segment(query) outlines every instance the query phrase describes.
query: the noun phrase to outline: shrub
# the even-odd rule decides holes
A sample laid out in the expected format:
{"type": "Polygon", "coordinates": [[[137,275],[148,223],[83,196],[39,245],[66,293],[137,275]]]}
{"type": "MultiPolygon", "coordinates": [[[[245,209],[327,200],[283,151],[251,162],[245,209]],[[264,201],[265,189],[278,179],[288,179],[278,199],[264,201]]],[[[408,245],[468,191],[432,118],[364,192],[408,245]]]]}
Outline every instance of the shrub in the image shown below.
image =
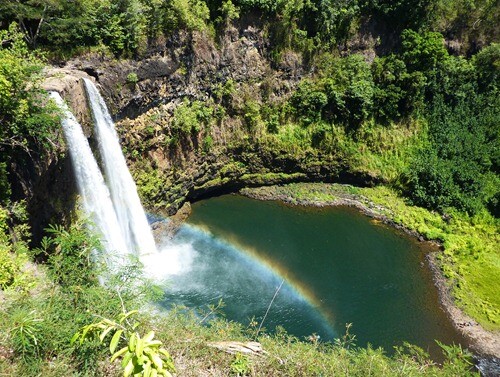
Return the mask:
{"type": "Polygon", "coordinates": [[[440,33],[434,32],[426,32],[421,34],[409,29],[405,29],[401,34],[402,42],[402,57],[410,70],[415,71],[429,71],[434,69],[448,57],[448,53],[444,45],[444,38],[440,33]]]}
{"type": "Polygon", "coordinates": [[[126,79],[127,83],[135,85],[139,81],[138,77],[136,73],[133,72],[128,74],[126,79]]]}
{"type": "Polygon", "coordinates": [[[403,117],[408,117],[417,109],[423,105],[423,92],[425,81],[425,77],[419,72],[409,73],[404,62],[395,55],[389,55],[385,57],[375,59],[371,67],[374,82],[376,86],[374,92],[374,101],[375,117],[383,122],[396,121],[403,117]]]}
{"type": "Polygon", "coordinates": [[[121,361],[121,365],[124,377],[132,376],[130,375],[147,377],[160,375],[167,377],[172,377],[171,372],[175,372],[173,361],[170,355],[162,346],[162,342],[154,339],[155,335],[153,331],[148,332],[145,336],[141,337],[137,330],[138,323],[133,324],[129,321],[133,315],[138,315],[138,311],[122,312],[116,321],[105,318],[100,321],[85,326],[72,337],[71,344],[79,339],[81,345],[84,341],[93,336],[99,339],[103,344],[108,334],[112,336],[109,342],[109,350],[111,354],[110,363],[117,359],[121,361]],[[117,351],[116,351],[119,344],[125,345],[117,351]]]}
{"type": "Polygon", "coordinates": [[[209,125],[213,117],[213,108],[207,106],[203,103],[199,101],[194,101],[192,102],[185,98],[181,105],[176,108],[174,112],[174,118],[172,124],[172,128],[173,132],[188,135],[199,132],[203,126],[209,125]]]}
{"type": "Polygon", "coordinates": [[[54,279],[65,287],[78,286],[91,286],[97,283],[96,259],[101,248],[100,238],[89,230],[88,224],[80,220],[73,223],[68,230],[61,226],[55,225],[50,225],[46,230],[49,235],[43,238],[41,242],[41,247],[35,251],[45,256],[49,266],[49,270],[54,279]]]}
{"type": "Polygon", "coordinates": [[[165,3],[165,12],[164,27],[166,31],[171,32],[181,28],[185,28],[189,30],[199,30],[197,31],[205,30],[210,16],[209,8],[205,2],[201,0],[174,0],[165,3]]]}
{"type": "Polygon", "coordinates": [[[491,45],[483,49],[473,57],[472,61],[478,75],[480,85],[481,89],[496,91],[500,90],[500,43],[492,43],[491,45]]]}
{"type": "Polygon", "coordinates": [[[302,122],[306,126],[321,119],[322,110],[326,105],[328,101],[327,95],[322,91],[317,89],[314,83],[308,80],[302,81],[290,100],[293,109],[295,114],[302,122]]]}
{"type": "Polygon", "coordinates": [[[10,251],[5,245],[0,244],[0,289],[4,290],[14,284],[16,276],[20,273],[20,267],[16,260],[14,256],[10,251]]]}

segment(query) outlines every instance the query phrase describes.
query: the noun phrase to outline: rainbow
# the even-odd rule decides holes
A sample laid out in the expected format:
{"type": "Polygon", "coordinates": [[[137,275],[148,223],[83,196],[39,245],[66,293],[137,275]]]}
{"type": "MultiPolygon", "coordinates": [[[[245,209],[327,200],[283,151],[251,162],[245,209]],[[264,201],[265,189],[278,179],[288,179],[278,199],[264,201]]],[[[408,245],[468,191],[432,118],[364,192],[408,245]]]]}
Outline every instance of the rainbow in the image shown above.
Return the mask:
{"type": "Polygon", "coordinates": [[[298,296],[303,299],[319,314],[322,319],[335,334],[334,324],[334,315],[333,310],[325,307],[320,300],[310,288],[301,281],[300,277],[295,274],[279,263],[263,254],[258,252],[258,250],[248,245],[242,245],[234,236],[226,235],[222,238],[214,235],[206,226],[201,225],[184,224],[184,226],[197,233],[200,233],[218,243],[233,250],[241,257],[245,258],[265,269],[280,280],[284,280],[288,287],[298,296]]]}

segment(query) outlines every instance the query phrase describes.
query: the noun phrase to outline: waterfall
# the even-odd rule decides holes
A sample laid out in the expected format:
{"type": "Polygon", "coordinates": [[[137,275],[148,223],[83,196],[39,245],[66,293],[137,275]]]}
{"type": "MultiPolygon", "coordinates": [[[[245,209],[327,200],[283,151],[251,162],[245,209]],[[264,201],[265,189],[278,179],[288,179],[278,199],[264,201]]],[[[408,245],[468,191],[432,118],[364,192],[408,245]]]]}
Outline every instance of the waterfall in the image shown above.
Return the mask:
{"type": "Polygon", "coordinates": [[[95,85],[89,79],[84,79],[86,89],[95,124],[95,128],[106,178],[109,186],[114,207],[120,227],[129,251],[135,251],[142,255],[149,253],[156,253],[156,246],[144,211],[137,193],[136,186],[128,169],[111,116],[103,99],[95,85]]]}
{"type": "Polygon", "coordinates": [[[111,252],[127,253],[127,247],[123,241],[123,237],[110,196],[110,194],[85,136],[80,125],[68,108],[61,97],[57,92],[51,92],[50,95],[63,112],[62,127],[68,147],[77,183],[79,193],[82,199],[85,211],[90,215],[92,221],[98,232],[102,233],[103,239],[103,245],[108,254],[111,252]]]}

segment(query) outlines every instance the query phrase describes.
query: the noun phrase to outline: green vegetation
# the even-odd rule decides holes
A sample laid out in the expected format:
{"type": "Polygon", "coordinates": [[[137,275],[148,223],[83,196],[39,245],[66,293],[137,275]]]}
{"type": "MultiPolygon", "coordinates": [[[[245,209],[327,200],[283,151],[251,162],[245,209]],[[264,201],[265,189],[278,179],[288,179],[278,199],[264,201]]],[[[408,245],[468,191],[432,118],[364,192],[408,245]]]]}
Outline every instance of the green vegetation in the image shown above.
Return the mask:
{"type": "MultiPolygon", "coordinates": [[[[186,178],[183,168],[189,168],[190,155],[220,160],[221,171],[192,190],[206,191],[235,183],[253,185],[306,180],[327,169],[323,176],[333,180],[340,172],[371,177],[385,186],[341,189],[333,186],[288,186],[289,194],[302,200],[330,201],[349,192],[385,208],[384,214],[395,222],[443,244],[439,262],[457,304],[489,330],[500,329],[500,298],[495,284],[499,275],[500,153],[500,49],[497,20],[500,16],[497,0],[298,0],[294,1],[248,0],[16,0],[0,2],[0,318],[0,367],[8,375],[111,375],[121,373],[102,345],[108,334],[87,338],[80,330],[101,328],[109,334],[115,352],[120,342],[126,358],[123,367],[141,374],[154,365],[160,343],[151,343],[147,354],[136,352],[135,339],[149,339],[151,329],[170,353],[180,375],[199,375],[202,369],[217,375],[299,376],[304,375],[467,375],[469,356],[458,347],[444,347],[448,357],[441,369],[436,367],[422,351],[410,346],[389,359],[382,350],[358,349],[347,344],[307,344],[282,333],[258,337],[268,354],[261,357],[222,354],[207,345],[211,341],[248,338],[249,329],[218,319],[202,327],[196,314],[174,311],[162,317],[148,316],[144,307],[156,292],[148,281],[143,279],[137,261],[131,261],[119,272],[109,270],[99,255],[99,243],[80,219],[73,219],[71,226],[51,225],[38,249],[31,249],[25,204],[13,200],[16,170],[44,158],[58,144],[57,113],[40,87],[46,56],[57,61],[94,51],[107,58],[141,58],[177,43],[180,35],[198,33],[219,42],[227,27],[256,22],[263,31],[270,71],[278,73],[254,82],[224,76],[203,93],[210,98],[202,103],[197,96],[183,99],[173,107],[150,108],[135,130],[139,137],[127,138],[126,153],[134,165],[134,174],[142,197],[157,211],[180,204],[192,188],[178,180],[186,178]],[[168,172],[148,161],[151,151],[184,163],[168,172]],[[119,333],[125,305],[130,309],[140,308],[138,326],[119,333]],[[302,70],[297,81],[281,82],[289,55],[295,56],[302,70]],[[365,51],[355,45],[366,36],[369,41],[365,51]],[[71,343],[74,333],[88,340],[71,343]],[[263,161],[276,163],[274,170],[262,165],[263,161]],[[98,276],[108,276],[106,284],[98,284],[98,276]],[[301,166],[301,172],[291,171],[289,166],[301,166]]],[[[126,78],[126,89],[139,89],[139,75],[131,71],[126,78]]],[[[191,65],[180,57],[178,75],[189,79],[191,65]]],[[[164,354],[168,370],[173,371],[169,356],[164,354]]],[[[125,120],[121,126],[126,130],[134,122],[125,120]]]]}
{"type": "MultiPolygon", "coordinates": [[[[3,288],[1,315],[3,319],[0,326],[2,355],[0,359],[0,369],[9,375],[73,375],[78,372],[82,375],[105,374],[98,362],[104,355],[96,341],[88,342],[78,347],[73,345],[68,341],[81,327],[92,322],[95,315],[112,317],[123,304],[149,302],[153,289],[142,281],[133,288],[127,284],[138,280],[137,267],[135,261],[123,266],[118,275],[108,269],[103,269],[96,254],[99,241],[96,237],[88,232],[86,224],[77,220],[70,228],[52,227],[49,232],[51,236],[44,239],[43,248],[29,251],[26,246],[26,242],[17,238],[7,239],[1,243],[2,254],[7,253],[9,259],[7,263],[2,259],[1,271],[13,271],[13,277],[3,288]],[[29,253],[47,257],[45,264],[36,266],[27,261],[29,253]],[[109,287],[99,284],[97,276],[107,270],[109,287]],[[13,262],[18,267],[13,270],[9,268],[13,262]]],[[[6,222],[1,221],[2,229],[6,230],[6,222]]],[[[3,231],[1,236],[9,238],[3,231]]]]}
{"type": "Polygon", "coordinates": [[[28,50],[21,33],[17,31],[16,25],[12,24],[8,30],[0,30],[0,122],[1,126],[0,131],[0,202],[8,199],[10,194],[8,185],[6,181],[10,162],[14,158],[20,159],[29,158],[32,153],[42,153],[51,149],[53,144],[54,132],[57,122],[54,109],[47,106],[47,94],[40,90],[41,73],[44,63],[33,53],[28,50]]]}
{"type": "Polygon", "coordinates": [[[283,121],[268,134],[268,143],[275,146],[277,141],[293,147],[345,157],[354,170],[364,171],[385,180],[402,191],[413,203],[443,213],[452,208],[474,215],[486,208],[494,215],[498,212],[499,178],[498,154],[500,113],[498,103],[498,45],[493,44],[469,60],[459,57],[450,56],[444,47],[442,35],[434,32],[418,33],[407,29],[402,32],[401,52],[377,58],[370,66],[361,55],[338,57],[324,52],[315,59],[316,74],[311,78],[303,79],[286,104],[252,109],[253,118],[271,118],[273,114],[283,121]]]}
{"type": "Polygon", "coordinates": [[[78,0],[74,1],[54,0],[30,1],[8,1],[0,3],[0,21],[6,22],[17,21],[28,43],[33,48],[39,46],[63,56],[77,52],[84,52],[94,47],[98,47],[117,56],[136,56],[143,53],[148,41],[156,40],[159,36],[172,33],[180,28],[186,28],[190,30],[204,30],[209,16],[209,11],[205,2],[200,0],[176,0],[167,2],[155,0],[151,1],[139,0],[78,0]]]}
{"type": "Polygon", "coordinates": [[[111,364],[114,360],[121,360],[121,364],[124,373],[124,377],[128,377],[132,375],[138,375],[146,377],[161,375],[167,377],[172,377],[170,371],[175,372],[175,370],[172,359],[168,352],[163,348],[161,348],[162,342],[158,340],[154,340],[154,331],[151,331],[142,338],[135,329],[140,323],[130,324],[131,317],[137,314],[137,310],[124,313],[120,314],[118,321],[113,321],[105,318],[98,322],[85,326],[73,336],[72,341],[80,340],[80,346],[87,339],[93,336],[98,337],[101,342],[104,342],[108,334],[112,335],[109,345],[109,350],[112,355],[110,360],[111,364]],[[125,340],[125,346],[116,352],[117,348],[122,339],[125,340]]]}
{"type": "Polygon", "coordinates": [[[103,0],[77,0],[69,2],[62,0],[3,1],[0,5],[0,23],[18,22],[28,44],[33,48],[39,46],[64,56],[69,53],[82,52],[97,47],[103,51],[108,51],[117,56],[138,56],[144,54],[149,46],[154,46],[157,42],[174,34],[180,29],[191,31],[210,31],[227,26],[229,22],[245,15],[258,13],[269,22],[271,35],[278,56],[287,48],[302,50],[308,56],[318,51],[324,51],[341,45],[354,35],[360,24],[371,18],[374,24],[389,25],[396,35],[407,29],[439,32],[450,38],[460,38],[463,42],[460,47],[463,53],[475,48],[475,40],[487,44],[498,39],[498,29],[495,24],[499,14],[498,5],[494,0],[400,0],[396,1],[354,0],[299,0],[295,1],[239,0],[175,0],[171,1],[121,0],[117,1],[103,0]]]}
{"type": "Polygon", "coordinates": [[[199,101],[190,102],[189,100],[185,99],[183,103],[175,109],[172,127],[173,133],[188,135],[199,132],[203,126],[208,126],[213,116],[213,109],[199,101]]]}

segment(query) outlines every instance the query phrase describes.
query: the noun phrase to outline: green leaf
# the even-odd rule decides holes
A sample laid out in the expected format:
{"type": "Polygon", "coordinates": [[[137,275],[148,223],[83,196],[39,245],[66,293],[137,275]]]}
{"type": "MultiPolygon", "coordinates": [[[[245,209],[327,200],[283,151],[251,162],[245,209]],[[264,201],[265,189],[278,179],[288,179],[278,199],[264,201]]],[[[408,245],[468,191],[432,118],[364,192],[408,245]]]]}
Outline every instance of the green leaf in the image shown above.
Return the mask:
{"type": "Polygon", "coordinates": [[[161,348],[157,351],[168,359],[172,358],[171,357],[168,351],[162,348],[161,348]]]}
{"type": "Polygon", "coordinates": [[[132,354],[129,350],[125,355],[123,359],[121,364],[124,369],[126,365],[127,365],[132,358],[133,356],[133,352],[132,354]]]}
{"type": "Polygon", "coordinates": [[[86,339],[87,333],[91,330],[92,326],[93,325],[88,325],[83,328],[82,334],[80,340],[80,344],[83,344],[84,340],[86,339]]]}
{"type": "Polygon", "coordinates": [[[150,362],[146,362],[144,366],[143,372],[143,376],[145,377],[149,377],[151,375],[152,367],[151,369],[151,364],[150,362]]]}
{"type": "Polygon", "coordinates": [[[143,338],[144,342],[148,343],[149,342],[153,339],[155,334],[154,331],[151,331],[143,338]]]}
{"type": "Polygon", "coordinates": [[[70,344],[73,344],[80,336],[80,332],[76,332],[78,333],[75,333],[71,339],[70,344]]]}
{"type": "Polygon", "coordinates": [[[132,373],[134,369],[134,365],[131,359],[127,364],[125,368],[124,369],[124,377],[129,377],[132,373]]]}
{"type": "Polygon", "coordinates": [[[138,336],[135,351],[135,353],[138,358],[142,356],[143,352],[144,344],[143,340],[139,337],[138,336]]]}
{"type": "Polygon", "coordinates": [[[123,347],[123,348],[113,354],[110,360],[111,363],[117,358],[124,354],[127,350],[128,352],[128,347],[123,347]]]}
{"type": "Polygon", "coordinates": [[[117,346],[120,339],[120,337],[123,332],[123,330],[117,330],[113,336],[110,343],[109,348],[111,353],[113,354],[117,346]]]}
{"type": "Polygon", "coordinates": [[[127,314],[122,314],[120,319],[120,323],[121,323],[126,319],[131,316],[139,312],[138,310],[133,310],[126,313],[127,314]]]}
{"type": "Polygon", "coordinates": [[[135,351],[136,339],[136,335],[134,332],[130,337],[129,341],[129,345],[128,345],[130,353],[135,351]]]}
{"type": "Polygon", "coordinates": [[[162,343],[162,342],[158,340],[153,340],[155,341],[152,341],[148,343],[147,344],[148,347],[157,347],[161,345],[162,343]]]}
{"type": "Polygon", "coordinates": [[[99,337],[101,341],[102,342],[106,336],[110,331],[114,329],[114,327],[107,327],[101,334],[99,337]]]}
{"type": "Polygon", "coordinates": [[[163,362],[161,358],[155,353],[151,353],[150,355],[154,365],[155,365],[157,369],[161,370],[163,367],[163,362]]]}

